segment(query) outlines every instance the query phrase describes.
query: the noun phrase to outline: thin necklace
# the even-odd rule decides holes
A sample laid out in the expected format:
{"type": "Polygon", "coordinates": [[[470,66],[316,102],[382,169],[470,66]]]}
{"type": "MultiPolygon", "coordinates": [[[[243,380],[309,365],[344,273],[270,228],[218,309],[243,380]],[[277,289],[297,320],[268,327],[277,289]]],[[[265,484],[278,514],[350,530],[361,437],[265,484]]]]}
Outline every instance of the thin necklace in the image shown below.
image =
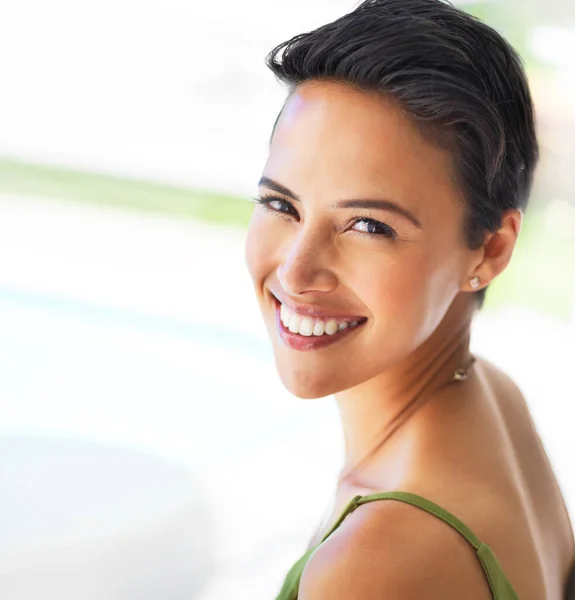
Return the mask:
{"type": "MultiPolygon", "coordinates": [[[[347,480],[351,475],[357,472],[362,465],[367,460],[376,452],[380,449],[383,445],[408,419],[412,415],[420,408],[432,397],[431,393],[423,397],[423,401],[421,401],[421,394],[426,390],[422,390],[409,402],[391,422],[389,426],[395,425],[391,430],[372,451],[371,451],[354,466],[338,477],[337,486],[339,488],[343,482],[347,480]],[[415,406],[416,400],[420,400],[419,406],[415,406]]],[[[477,359],[472,353],[470,359],[466,367],[459,368],[454,371],[450,379],[434,390],[433,394],[454,382],[459,382],[468,379],[470,370],[477,359]]]]}

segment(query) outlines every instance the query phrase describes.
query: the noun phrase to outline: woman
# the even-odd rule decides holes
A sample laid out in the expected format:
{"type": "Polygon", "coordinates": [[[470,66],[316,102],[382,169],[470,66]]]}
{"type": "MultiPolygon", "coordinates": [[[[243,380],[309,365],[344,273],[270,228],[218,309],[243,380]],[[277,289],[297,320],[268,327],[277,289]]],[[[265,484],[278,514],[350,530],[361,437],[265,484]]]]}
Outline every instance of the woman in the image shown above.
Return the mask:
{"type": "Polygon", "coordinates": [[[341,415],[346,457],[333,504],[305,552],[288,573],[277,600],[465,599],[480,600],[560,600],[565,598],[575,547],[570,520],[560,491],[520,390],[515,383],[488,360],[470,355],[470,326],[475,311],[481,308],[488,285],[509,263],[522,223],[538,156],[532,102],[519,57],[495,30],[441,0],[367,0],[341,19],[279,45],[268,56],[267,64],[290,91],[274,128],[246,243],[246,260],[271,341],[280,378],[289,391],[302,399],[334,395],[341,415]]]}

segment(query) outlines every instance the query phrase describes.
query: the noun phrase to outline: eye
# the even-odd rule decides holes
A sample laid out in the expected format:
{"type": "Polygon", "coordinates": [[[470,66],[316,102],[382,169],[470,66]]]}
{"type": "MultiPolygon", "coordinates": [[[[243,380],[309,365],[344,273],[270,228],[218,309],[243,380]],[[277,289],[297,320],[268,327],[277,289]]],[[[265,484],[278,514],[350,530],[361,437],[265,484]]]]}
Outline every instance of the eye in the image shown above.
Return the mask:
{"type": "MultiPolygon", "coordinates": [[[[354,230],[354,233],[376,237],[385,237],[394,241],[398,236],[397,232],[392,228],[386,224],[371,218],[360,216],[355,217],[354,227],[359,224],[362,227],[358,230],[354,230]]],[[[270,195],[268,196],[252,197],[251,200],[261,205],[267,210],[273,213],[278,214],[287,218],[298,215],[292,204],[284,199],[277,196],[270,195]]]]}
{"type": "Polygon", "coordinates": [[[360,225],[362,229],[354,231],[360,231],[368,235],[375,236],[382,236],[387,237],[393,240],[397,239],[397,232],[392,228],[386,224],[371,218],[362,217],[358,217],[354,223],[354,227],[360,225]]]}
{"type": "Polygon", "coordinates": [[[279,213],[285,215],[292,215],[297,216],[297,212],[291,203],[277,196],[273,196],[268,196],[252,197],[251,199],[255,202],[263,206],[265,209],[275,213],[279,213]]]}

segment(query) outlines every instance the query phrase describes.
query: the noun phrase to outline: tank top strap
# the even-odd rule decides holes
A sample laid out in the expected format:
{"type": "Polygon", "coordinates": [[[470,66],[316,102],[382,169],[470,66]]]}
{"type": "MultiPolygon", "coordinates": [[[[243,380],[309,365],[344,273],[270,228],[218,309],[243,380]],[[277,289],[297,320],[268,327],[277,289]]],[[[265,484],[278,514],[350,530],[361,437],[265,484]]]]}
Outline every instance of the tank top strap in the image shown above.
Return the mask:
{"type": "MultiPolygon", "coordinates": [[[[379,500],[389,499],[402,501],[422,509],[438,517],[461,534],[475,549],[488,581],[494,600],[518,600],[518,596],[506,576],[500,563],[490,547],[486,544],[481,542],[477,537],[463,522],[440,506],[429,500],[414,493],[401,491],[392,491],[365,495],[357,495],[350,500],[337,520],[329,531],[325,534],[320,543],[324,541],[340,526],[344,519],[360,505],[379,500]]],[[[303,567],[308,559],[319,546],[314,546],[302,557],[303,561],[290,575],[294,581],[289,589],[296,595],[280,595],[275,600],[297,600],[297,588],[303,567]]]]}
{"type": "Polygon", "coordinates": [[[324,539],[328,537],[341,523],[345,517],[359,506],[359,505],[375,501],[388,499],[397,500],[413,505],[435,515],[460,533],[477,551],[482,544],[475,534],[460,520],[451,513],[433,502],[421,496],[410,492],[396,491],[389,492],[383,492],[367,495],[359,495],[354,497],[348,504],[340,517],[330,532],[326,535],[324,539]]]}

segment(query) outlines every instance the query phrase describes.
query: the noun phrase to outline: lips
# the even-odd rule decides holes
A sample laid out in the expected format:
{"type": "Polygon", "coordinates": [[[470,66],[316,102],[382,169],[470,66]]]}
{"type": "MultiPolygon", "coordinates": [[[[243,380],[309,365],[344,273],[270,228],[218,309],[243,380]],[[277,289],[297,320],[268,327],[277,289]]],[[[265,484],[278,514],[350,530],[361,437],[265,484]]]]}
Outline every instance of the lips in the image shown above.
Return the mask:
{"type": "Polygon", "coordinates": [[[354,335],[356,331],[361,329],[363,324],[368,320],[365,318],[357,325],[353,327],[347,327],[344,329],[339,329],[331,335],[325,334],[318,336],[307,336],[292,332],[282,323],[280,311],[281,307],[280,302],[275,299],[275,317],[276,329],[282,342],[291,349],[301,351],[319,350],[354,335]]]}

